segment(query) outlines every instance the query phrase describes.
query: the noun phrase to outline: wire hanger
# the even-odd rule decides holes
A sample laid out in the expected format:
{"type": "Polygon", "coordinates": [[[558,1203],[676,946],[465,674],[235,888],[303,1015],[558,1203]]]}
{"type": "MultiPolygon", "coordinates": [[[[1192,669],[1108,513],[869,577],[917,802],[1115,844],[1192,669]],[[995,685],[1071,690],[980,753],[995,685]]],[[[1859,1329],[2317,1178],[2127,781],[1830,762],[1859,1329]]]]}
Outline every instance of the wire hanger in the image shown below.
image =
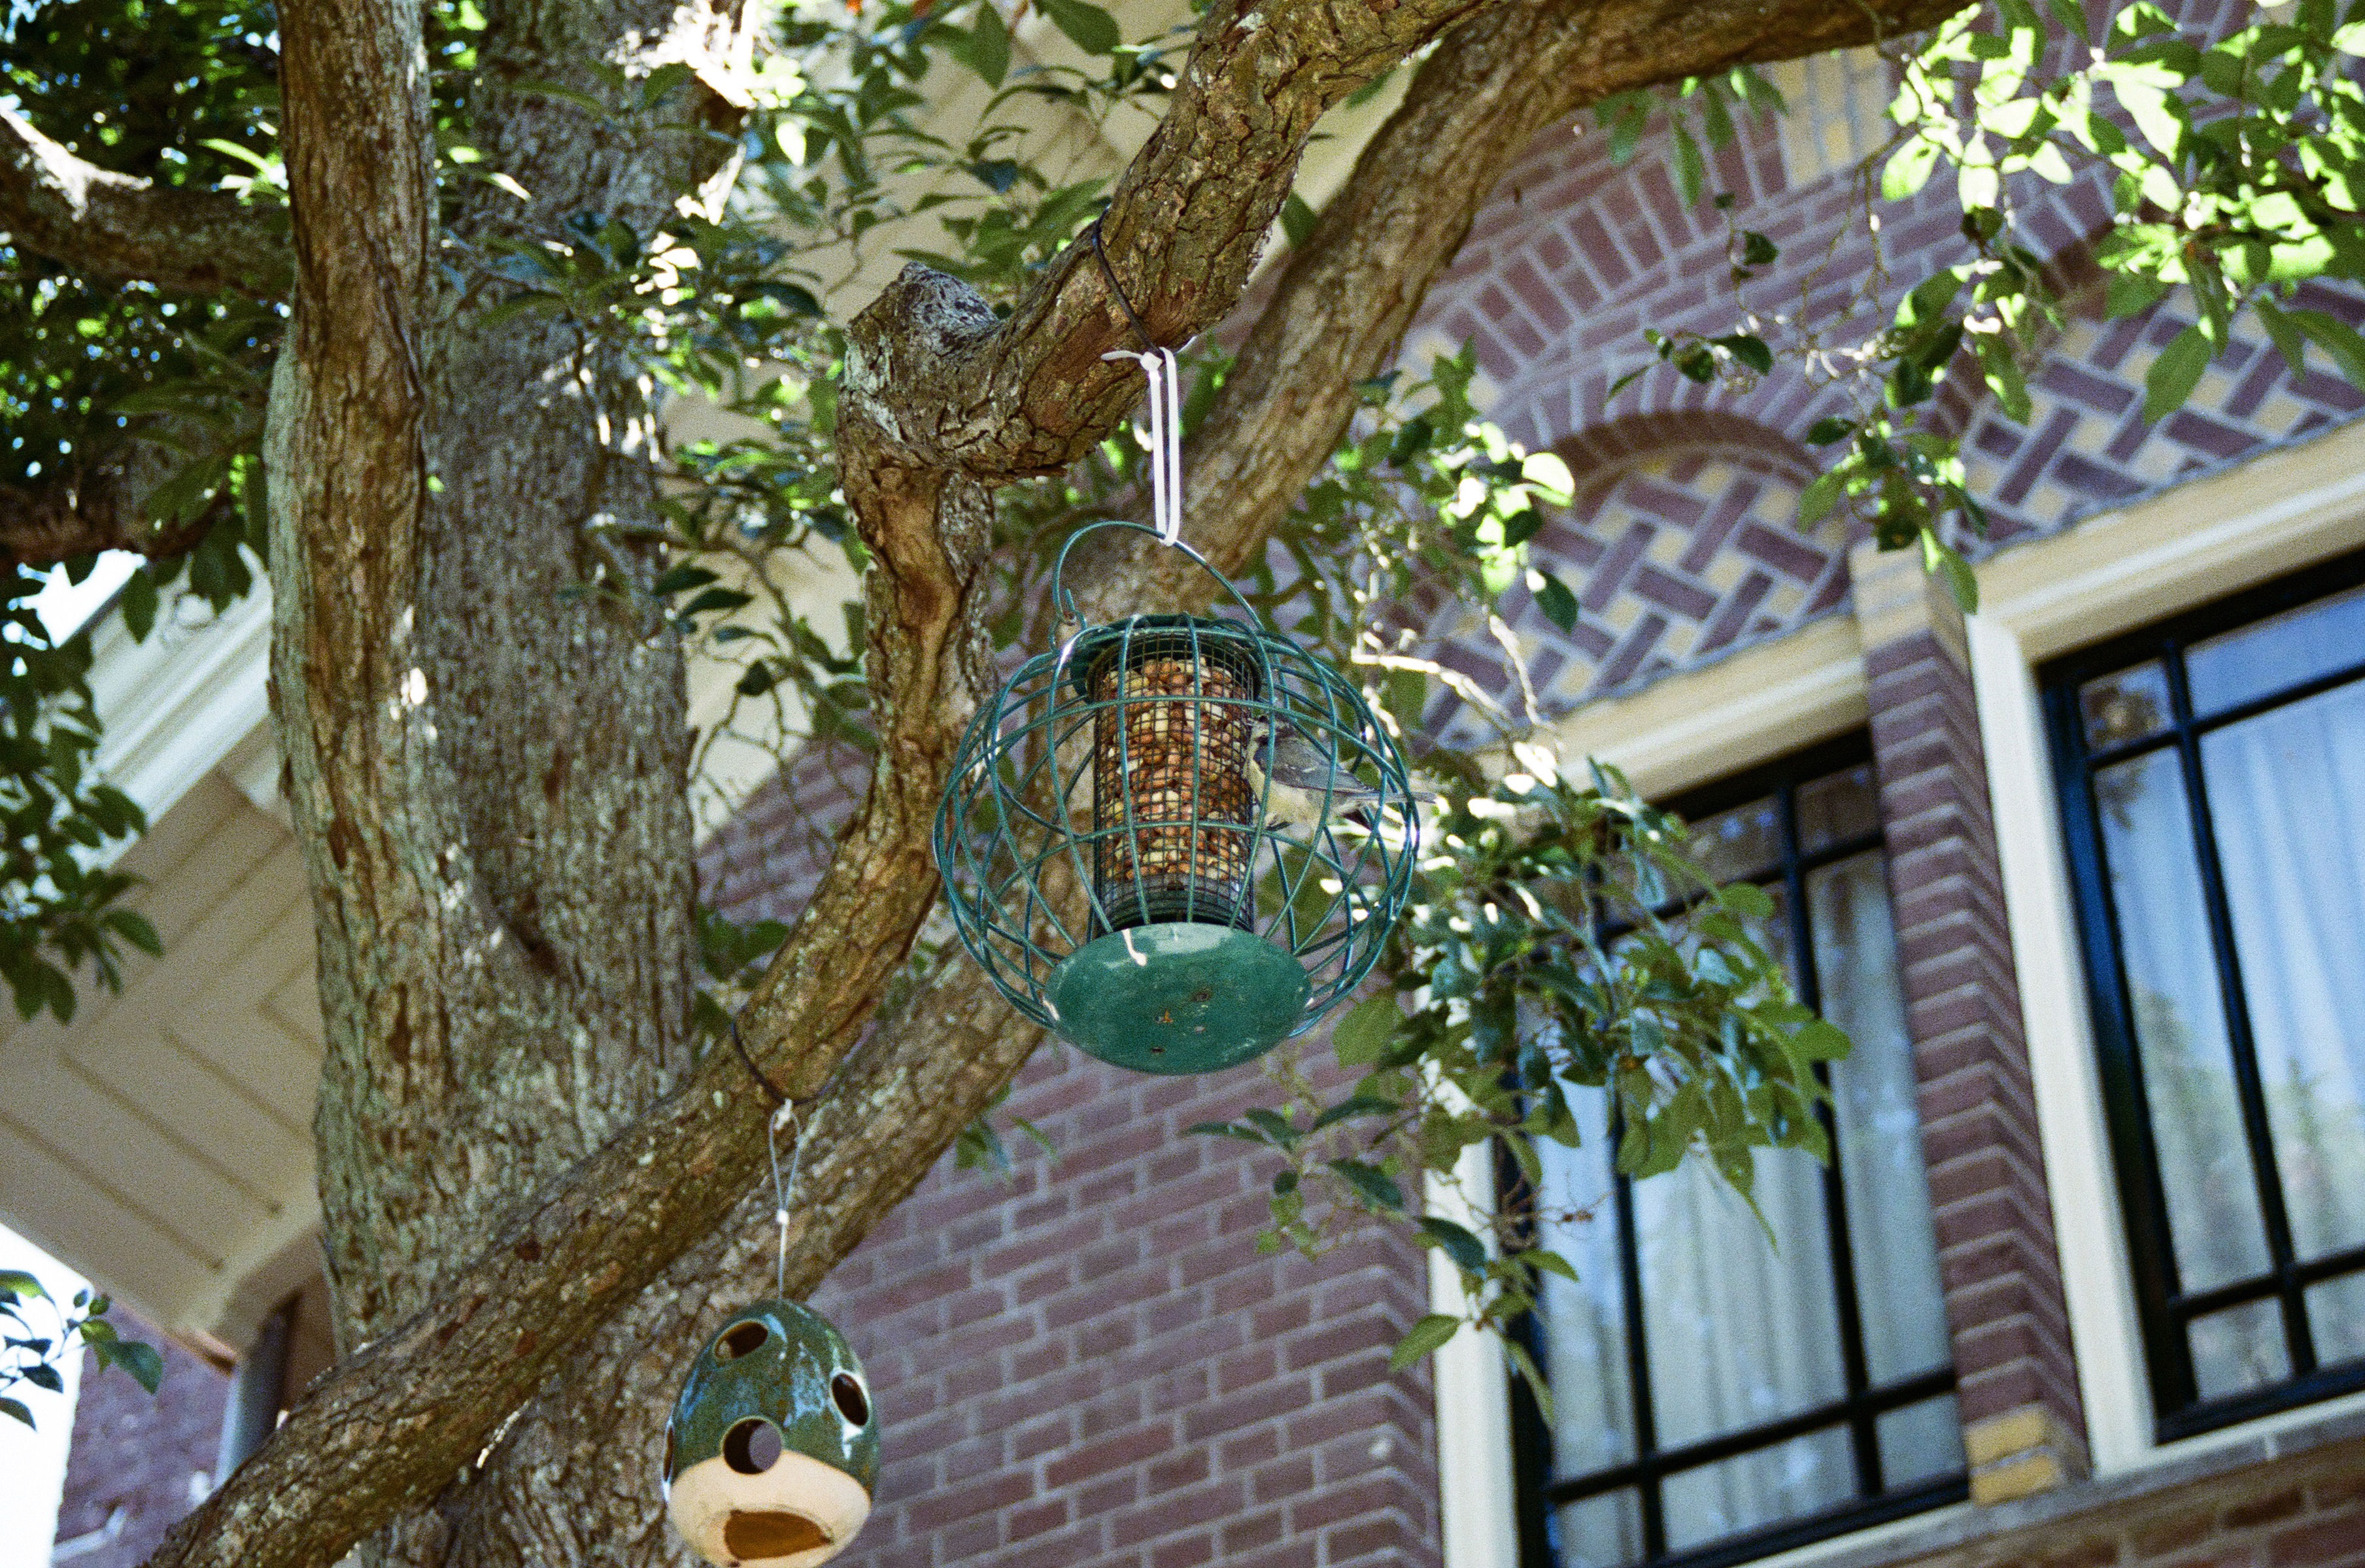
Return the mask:
{"type": "Polygon", "coordinates": [[[1149,430],[1146,437],[1150,457],[1154,532],[1163,544],[1180,545],[1183,514],[1182,463],[1182,406],[1175,352],[1157,345],[1118,284],[1102,243],[1100,222],[1096,218],[1092,227],[1093,250],[1104,277],[1129,323],[1147,347],[1141,351],[1115,350],[1103,354],[1104,361],[1133,360],[1141,367],[1149,386],[1149,430]]]}

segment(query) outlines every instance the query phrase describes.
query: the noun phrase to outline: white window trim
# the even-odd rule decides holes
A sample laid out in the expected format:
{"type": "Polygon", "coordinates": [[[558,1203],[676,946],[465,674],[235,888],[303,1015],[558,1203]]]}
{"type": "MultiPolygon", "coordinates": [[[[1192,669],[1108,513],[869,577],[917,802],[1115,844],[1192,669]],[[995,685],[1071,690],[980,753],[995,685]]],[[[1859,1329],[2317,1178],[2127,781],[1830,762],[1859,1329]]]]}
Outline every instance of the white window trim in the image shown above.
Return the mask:
{"type": "MultiPolygon", "coordinates": [[[[1972,668],[2065,1291],[2097,1476],[2136,1471],[2365,1409],[2365,1393],[2323,1402],[2162,1447],[2153,1443],[2140,1337],[2099,1086],[2034,671],[2039,663],[2365,545],[2365,423],[2358,423],[2092,518],[2055,537],[2008,550],[1978,568],[1983,609],[1967,622],[1972,668]]],[[[1646,796],[1673,795],[1859,726],[1868,716],[1859,633],[1853,616],[1832,616],[1784,638],[1575,712],[1554,729],[1564,754],[1615,762],[1646,796]]],[[[1434,1365],[1445,1568],[1520,1568],[1505,1363],[1496,1347],[1467,1329],[1437,1353],[1434,1365]]],[[[1905,1535],[1970,1510],[1967,1504],[1833,1538],[1764,1560],[1765,1568],[1790,1568],[1905,1535]]],[[[1459,1283],[1432,1258],[1433,1309],[1459,1311],[1459,1283]]],[[[1444,1213],[1451,1188],[1431,1194],[1444,1213]]],[[[1456,1185],[1480,1192],[1465,1170],[1456,1185]]]]}
{"type": "Polygon", "coordinates": [[[2133,1278],[2105,1123],[2084,972],[2035,675],[2037,665],[2365,545],[2365,425],[2353,424],[2303,445],[2279,451],[2092,519],[2059,536],[2006,552],[1980,567],[1982,610],[1967,622],[1972,670],[2052,1211],[2094,1473],[2104,1476],[2365,1407],[2365,1394],[2325,1401],[2168,1445],[2156,1444],[2133,1278]]]}

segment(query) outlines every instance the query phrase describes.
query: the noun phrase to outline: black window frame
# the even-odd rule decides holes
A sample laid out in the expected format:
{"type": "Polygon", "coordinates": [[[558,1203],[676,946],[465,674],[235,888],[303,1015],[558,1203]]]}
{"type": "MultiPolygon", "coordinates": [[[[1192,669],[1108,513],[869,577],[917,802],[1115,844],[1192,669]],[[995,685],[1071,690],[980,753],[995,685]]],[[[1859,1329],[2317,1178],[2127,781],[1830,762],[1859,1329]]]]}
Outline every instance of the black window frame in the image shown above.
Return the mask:
{"type": "MultiPolygon", "coordinates": [[[[1876,1423],[1882,1415],[1956,1392],[1958,1379],[1953,1363],[1877,1389],[1869,1382],[1842,1171],[1843,1152],[1831,1104],[1818,1108],[1833,1156],[1823,1170],[1825,1219],[1846,1389],[1841,1397],[1788,1416],[1661,1451],[1657,1447],[1631,1178],[1613,1177],[1629,1389],[1634,1416],[1635,1458],[1581,1476],[1552,1480],[1551,1432],[1525,1381],[1511,1379],[1514,1473],[1522,1568],[1563,1568],[1552,1545],[1551,1514],[1565,1504],[1633,1486],[1641,1502],[1643,1551],[1628,1568],[1724,1568],[1963,1501],[1970,1495],[1967,1471],[1930,1478],[1892,1491],[1882,1488],[1876,1423]],[[1671,1475],[1844,1424],[1849,1429],[1858,1495],[1844,1504],[1671,1553],[1665,1549],[1663,1484],[1671,1475]]],[[[1837,772],[1874,764],[1868,733],[1860,730],[1784,756],[1664,802],[1688,823],[1769,797],[1776,799],[1781,846],[1779,865],[1762,883],[1781,882],[1800,999],[1820,1013],[1821,998],[1805,887],[1807,875],[1822,867],[1887,845],[1881,826],[1809,853],[1801,853],[1796,797],[1799,787],[1837,772]]],[[[1541,1314],[1535,1311],[1512,1328],[1538,1367],[1546,1366],[1541,1314]]],[[[1529,1198],[1511,1161],[1500,1159],[1501,1202],[1523,1205],[1529,1198]]]]}
{"type": "Polygon", "coordinates": [[[2169,1442],[2365,1387],[2365,1359],[2325,1368],[2317,1363],[2303,1299],[2306,1286],[2365,1268],[2365,1246],[2297,1263],[2276,1162],[2200,755],[2202,735],[2365,678],[2365,651],[2340,670],[2292,683],[2195,721],[2183,655],[2191,645],[2365,584],[2365,552],[2310,567],[2044,664],[2037,671],[2112,1152],[2131,1260],[2157,1442],[2169,1442]],[[2172,746],[2179,756],[2244,1126],[2270,1258],[2269,1272],[2198,1293],[2180,1293],[2118,935],[2092,779],[2105,767],[2172,746]],[[2292,1378],[2211,1401],[2199,1398],[2186,1325],[2195,1316],[2268,1298],[2278,1301],[2292,1378]],[[2078,692],[2084,683],[2158,658],[2166,673],[2172,708],[2163,731],[2090,754],[2078,692]]]}

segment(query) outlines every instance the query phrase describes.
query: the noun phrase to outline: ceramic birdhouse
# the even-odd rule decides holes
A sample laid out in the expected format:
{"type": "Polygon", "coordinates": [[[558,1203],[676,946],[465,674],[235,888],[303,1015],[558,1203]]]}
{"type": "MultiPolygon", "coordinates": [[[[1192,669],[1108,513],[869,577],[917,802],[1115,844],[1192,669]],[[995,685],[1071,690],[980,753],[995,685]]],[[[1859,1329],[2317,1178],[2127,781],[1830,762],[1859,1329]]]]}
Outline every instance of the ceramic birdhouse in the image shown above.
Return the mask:
{"type": "Polygon", "coordinates": [[[1312,1025],[1367,975],[1409,890],[1418,831],[1417,805],[1400,752],[1354,686],[1293,640],[1264,628],[1243,600],[1246,617],[1139,615],[1083,626],[1054,570],[1054,591],[1072,627],[1056,647],[1026,662],[978,715],[958,751],[936,825],[934,847],[958,935],[1003,994],[1025,1013],[1104,1060],[1149,1072],[1188,1073],[1232,1066],[1312,1025]]]}
{"type": "Polygon", "coordinates": [[[669,1517],[679,1534],[709,1562],[728,1568],[814,1568],[846,1548],[868,1518],[879,1465],[879,1437],[867,1381],[848,1341],[829,1321],[795,1302],[762,1300],[737,1312],[701,1351],[688,1374],[667,1429],[664,1473],[669,1517]]]}

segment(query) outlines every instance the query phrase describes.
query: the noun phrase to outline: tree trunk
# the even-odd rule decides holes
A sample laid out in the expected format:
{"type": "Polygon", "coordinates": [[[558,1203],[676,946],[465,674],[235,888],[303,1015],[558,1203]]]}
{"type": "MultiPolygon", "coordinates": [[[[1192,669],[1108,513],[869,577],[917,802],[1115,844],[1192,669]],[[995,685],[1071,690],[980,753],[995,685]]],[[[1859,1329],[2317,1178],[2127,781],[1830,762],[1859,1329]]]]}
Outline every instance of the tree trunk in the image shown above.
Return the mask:
{"type": "MultiPolygon", "coordinates": [[[[571,320],[485,319],[504,290],[470,255],[431,268],[435,209],[423,95],[340,77],[334,58],[419,62],[416,10],[392,4],[331,17],[290,6],[286,91],[302,223],[342,200],[337,243],[301,234],[294,349],[283,358],[272,416],[276,707],[317,911],[327,1054],[317,1126],[328,1269],[345,1350],[377,1338],[432,1299],[519,1201],[560,1175],[674,1089],[690,1064],[694,890],[683,653],[647,591],[651,561],[600,532],[655,522],[651,409],[633,366],[571,320]]],[[[628,1370],[633,1418],[617,1422],[618,1356],[678,1342],[678,1316],[702,1304],[647,1293],[507,1431],[496,1464],[524,1482],[485,1508],[469,1484],[382,1542],[387,1562],[655,1561],[667,1552],[645,1452],[598,1440],[620,1429],[644,1437],[672,1358],[628,1370]]],[[[454,227],[469,238],[557,231],[573,213],[600,213],[651,236],[722,167],[711,143],[622,118],[605,127],[571,103],[494,88],[472,106],[488,157],[532,193],[530,204],[487,186],[464,198],[454,227]]],[[[668,59],[728,59],[736,46],[737,6],[678,11],[664,4],[490,6],[480,82],[537,76],[598,95],[592,62],[611,60],[637,77],[668,59]]]]}

